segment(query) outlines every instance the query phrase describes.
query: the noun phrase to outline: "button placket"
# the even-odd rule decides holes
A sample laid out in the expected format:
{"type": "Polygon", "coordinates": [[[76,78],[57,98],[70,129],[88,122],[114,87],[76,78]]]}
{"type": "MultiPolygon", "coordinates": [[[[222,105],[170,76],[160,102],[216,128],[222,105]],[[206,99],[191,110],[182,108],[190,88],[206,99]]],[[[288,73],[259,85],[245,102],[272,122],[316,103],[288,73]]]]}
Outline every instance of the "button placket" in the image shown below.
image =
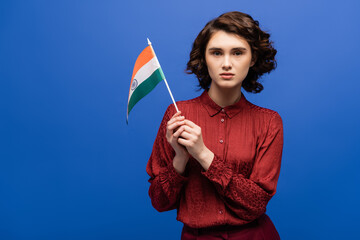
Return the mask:
{"type": "Polygon", "coordinates": [[[224,143],[225,133],[225,124],[222,123],[225,123],[225,110],[223,107],[221,110],[220,116],[220,120],[221,124],[220,129],[221,129],[220,134],[219,143],[222,144],[224,143]]]}
{"type": "MultiPolygon", "coordinates": [[[[229,124],[225,109],[222,108],[221,111],[218,116],[219,130],[218,142],[219,146],[220,154],[221,157],[224,157],[226,144],[225,142],[226,138],[225,133],[226,135],[227,129],[226,131],[226,126],[229,124]]],[[[217,206],[217,213],[220,220],[221,218],[221,221],[224,221],[226,216],[225,210],[223,204],[221,204],[217,206]]]]}

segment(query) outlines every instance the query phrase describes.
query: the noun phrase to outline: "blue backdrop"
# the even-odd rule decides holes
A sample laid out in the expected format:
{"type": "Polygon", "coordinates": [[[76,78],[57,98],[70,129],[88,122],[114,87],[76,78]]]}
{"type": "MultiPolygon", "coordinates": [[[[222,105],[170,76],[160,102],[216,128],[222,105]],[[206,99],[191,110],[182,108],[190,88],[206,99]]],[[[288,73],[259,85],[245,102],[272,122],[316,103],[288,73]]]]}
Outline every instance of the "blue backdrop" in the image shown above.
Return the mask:
{"type": "Polygon", "coordinates": [[[236,10],[248,13],[260,22],[262,28],[270,32],[278,52],[278,69],[262,78],[265,91],[257,95],[245,93],[247,98],[255,104],[278,111],[283,119],[285,141],[282,166],[277,193],[269,203],[267,211],[283,239],[352,239],[358,235],[360,191],[359,166],[360,102],[358,68],[359,70],[360,4],[357,0],[329,1],[304,0],[300,1],[217,1],[154,1],[1,1],[0,6],[0,205],[0,239],[179,239],[182,224],[176,221],[176,211],[160,213],[153,209],[147,192],[149,185],[145,169],[160,122],[166,108],[171,102],[164,83],[160,83],[155,90],[135,106],[126,125],[126,107],[132,69],[139,53],[147,46],[147,36],[152,42],[176,100],[190,99],[200,94],[196,89],[197,79],[184,73],[193,40],[208,21],[225,12],[236,10]]]}

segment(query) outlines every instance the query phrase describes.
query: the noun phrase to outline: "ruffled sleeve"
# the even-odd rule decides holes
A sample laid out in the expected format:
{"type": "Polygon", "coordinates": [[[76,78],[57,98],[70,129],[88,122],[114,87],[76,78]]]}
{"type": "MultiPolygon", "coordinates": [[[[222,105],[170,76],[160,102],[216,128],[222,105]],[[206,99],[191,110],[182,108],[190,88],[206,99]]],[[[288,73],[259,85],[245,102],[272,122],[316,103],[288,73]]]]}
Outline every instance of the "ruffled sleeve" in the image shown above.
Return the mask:
{"type": "Polygon", "coordinates": [[[181,190],[187,179],[187,178],[177,173],[173,165],[173,160],[175,153],[173,149],[166,139],[166,129],[167,123],[175,112],[173,105],[170,105],[167,109],[162,120],[154,143],[152,152],[146,168],[147,173],[150,177],[149,182],[150,182],[149,193],[153,207],[160,212],[174,209],[178,207],[181,190]]]}

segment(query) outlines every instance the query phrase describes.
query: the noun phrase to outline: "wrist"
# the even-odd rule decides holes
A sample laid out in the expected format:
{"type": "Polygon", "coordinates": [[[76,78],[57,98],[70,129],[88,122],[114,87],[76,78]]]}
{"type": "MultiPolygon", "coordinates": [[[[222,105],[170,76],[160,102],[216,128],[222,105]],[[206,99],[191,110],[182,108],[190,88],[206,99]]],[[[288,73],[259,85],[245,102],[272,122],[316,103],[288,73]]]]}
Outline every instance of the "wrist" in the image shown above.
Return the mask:
{"type": "Polygon", "coordinates": [[[207,148],[205,148],[199,155],[198,159],[197,159],[198,161],[202,166],[205,170],[206,171],[210,166],[214,158],[214,153],[207,148]]]}
{"type": "Polygon", "coordinates": [[[189,159],[189,155],[186,151],[185,153],[181,152],[180,153],[175,151],[175,154],[174,159],[175,161],[175,157],[178,161],[187,161],[189,159]]]}
{"type": "Polygon", "coordinates": [[[189,157],[187,156],[181,155],[177,155],[177,153],[173,159],[173,166],[175,170],[178,174],[183,174],[185,170],[189,157]]]}

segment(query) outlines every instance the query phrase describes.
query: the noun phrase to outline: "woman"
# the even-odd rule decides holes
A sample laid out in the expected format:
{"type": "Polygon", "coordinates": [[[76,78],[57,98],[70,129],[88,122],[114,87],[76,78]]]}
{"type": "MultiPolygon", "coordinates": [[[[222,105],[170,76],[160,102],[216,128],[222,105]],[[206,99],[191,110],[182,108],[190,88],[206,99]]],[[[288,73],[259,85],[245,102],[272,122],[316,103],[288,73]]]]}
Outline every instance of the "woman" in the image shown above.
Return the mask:
{"type": "Polygon", "coordinates": [[[181,112],[176,112],[175,107],[171,104],[166,111],[160,126],[146,170],[150,177],[149,194],[154,208],[161,212],[177,208],[177,220],[184,223],[181,239],[280,239],[274,225],[265,213],[267,204],[276,191],[276,186],[279,175],[283,144],[283,130],[281,117],[275,111],[257,106],[247,101],[241,91],[241,87],[249,92],[258,93],[264,88],[257,80],[260,76],[273,70],[276,66],[275,58],[276,51],[269,40],[270,35],[259,28],[259,24],[248,15],[240,12],[228,12],[209,22],[195,39],[187,67],[188,73],[196,74],[200,87],[204,89],[203,93],[197,98],[176,103],[181,112]]]}

